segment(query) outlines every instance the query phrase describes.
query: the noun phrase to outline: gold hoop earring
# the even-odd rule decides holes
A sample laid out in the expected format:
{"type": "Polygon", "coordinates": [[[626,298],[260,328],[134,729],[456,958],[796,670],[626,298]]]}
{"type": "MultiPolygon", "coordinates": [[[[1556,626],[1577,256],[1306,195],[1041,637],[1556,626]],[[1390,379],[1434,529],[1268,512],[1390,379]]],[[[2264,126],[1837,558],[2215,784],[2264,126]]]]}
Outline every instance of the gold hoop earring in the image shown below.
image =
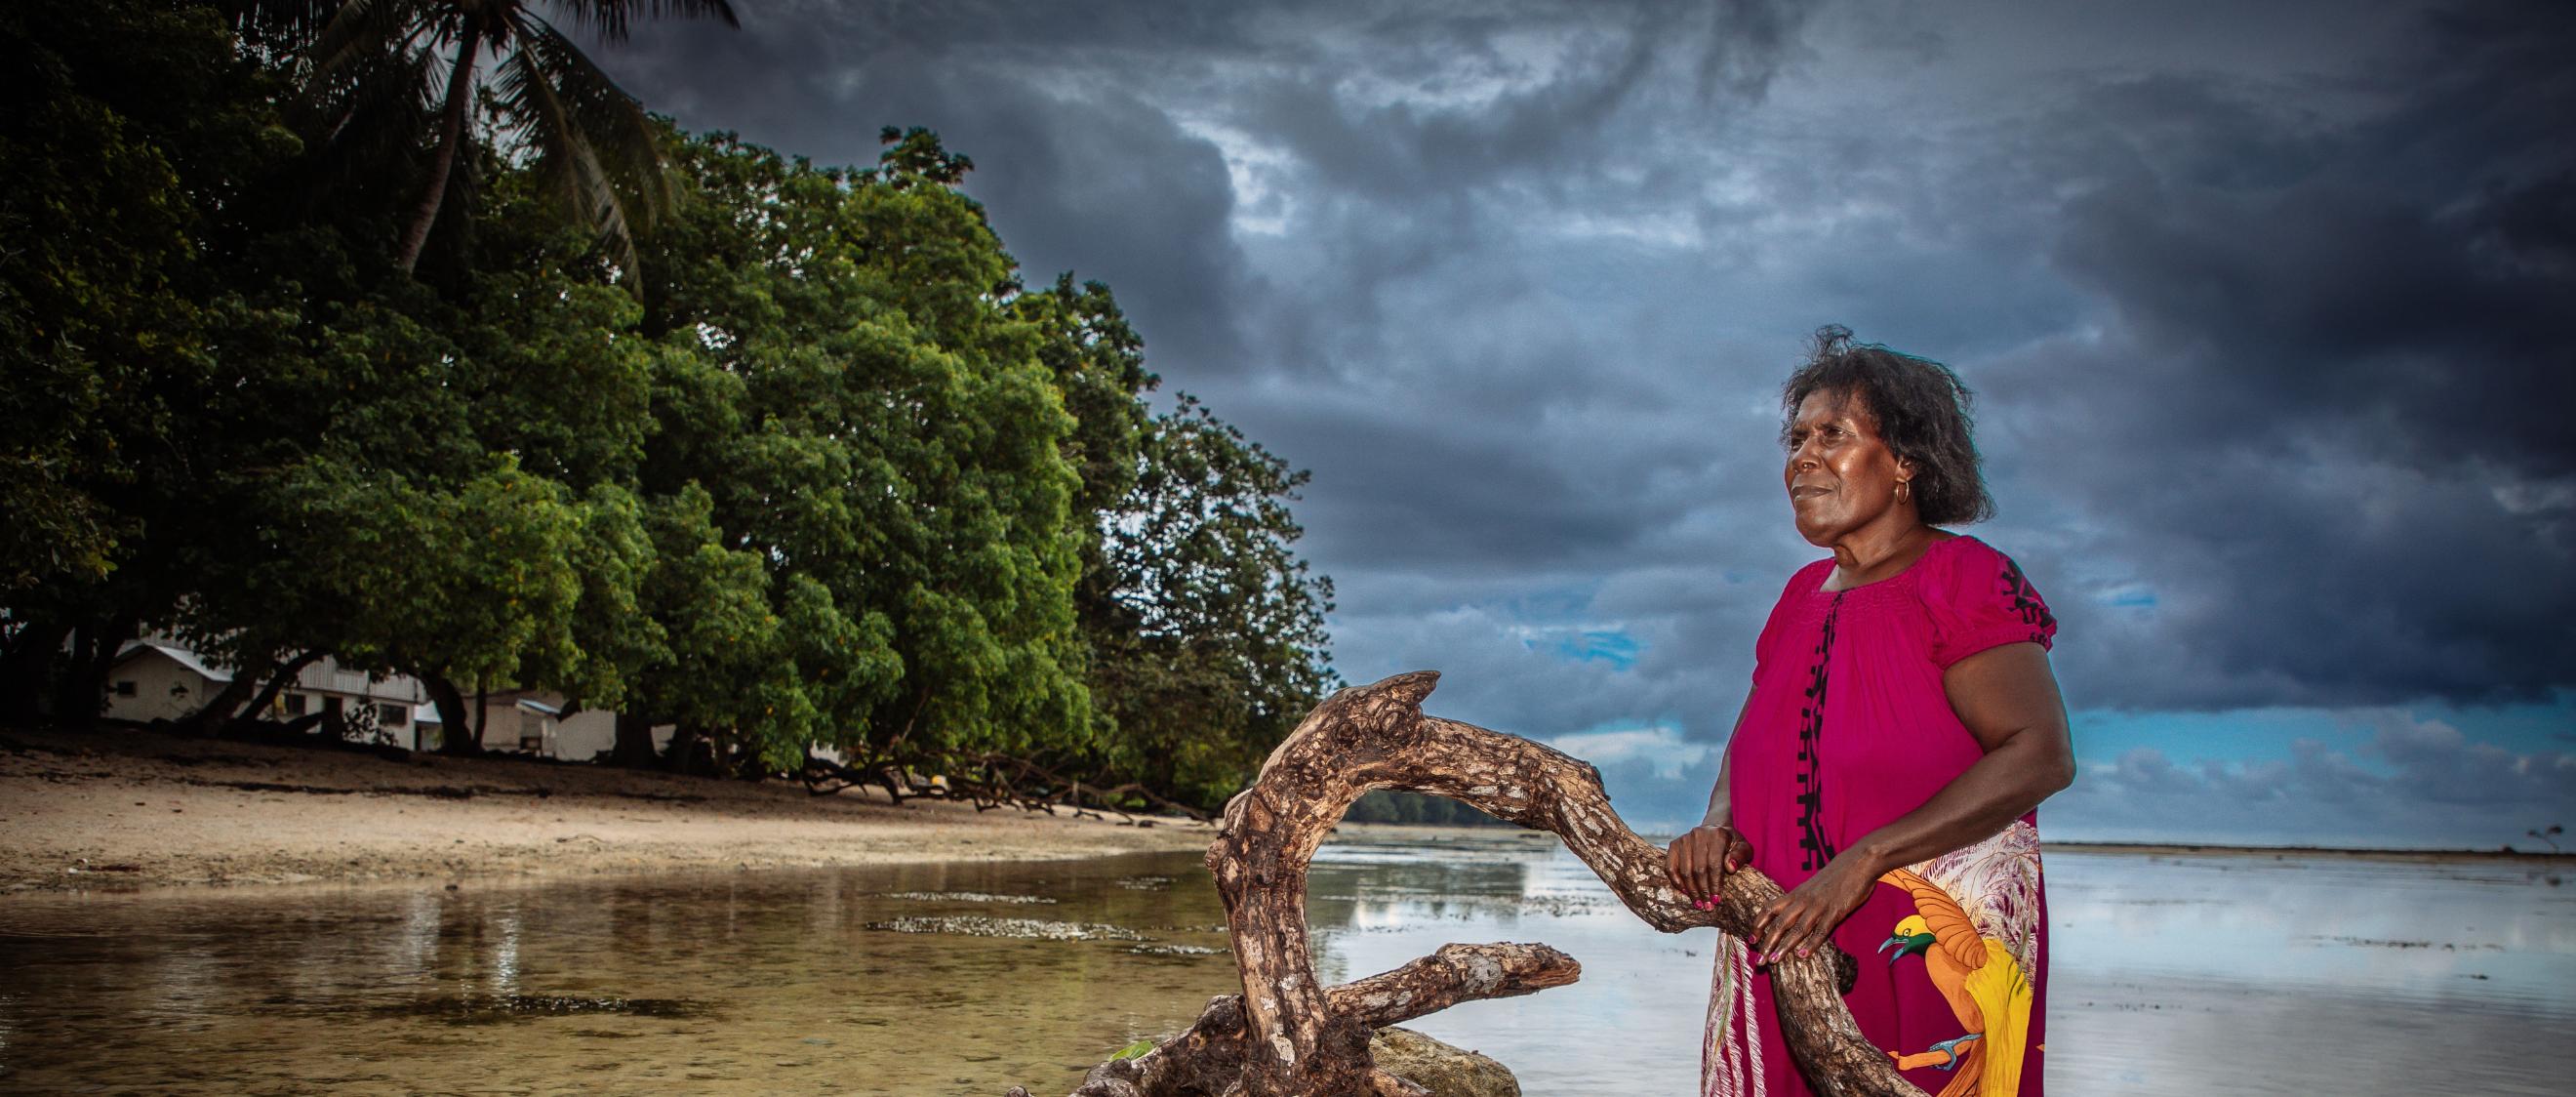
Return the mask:
{"type": "Polygon", "coordinates": [[[1910,481],[1898,481],[1896,495],[1898,503],[1903,503],[1910,500],[1910,481]]]}

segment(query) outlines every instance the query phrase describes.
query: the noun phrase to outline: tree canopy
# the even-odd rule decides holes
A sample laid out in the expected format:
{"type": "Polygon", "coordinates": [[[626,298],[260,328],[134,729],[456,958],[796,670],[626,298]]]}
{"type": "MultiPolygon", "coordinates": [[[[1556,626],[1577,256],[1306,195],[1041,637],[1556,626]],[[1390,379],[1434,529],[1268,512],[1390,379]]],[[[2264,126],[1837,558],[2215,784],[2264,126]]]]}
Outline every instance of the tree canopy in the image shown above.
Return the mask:
{"type": "MultiPolygon", "coordinates": [[[[878,164],[830,168],[643,116],[596,194],[657,195],[649,221],[566,200],[581,149],[530,137],[539,74],[590,71],[514,23],[499,93],[451,132],[426,94],[432,47],[474,47],[441,5],[105,0],[0,11],[17,111],[0,116],[0,359],[0,707],[13,716],[95,717],[107,661],[136,634],[174,632],[241,672],[201,721],[209,729],[248,714],[248,692],[326,654],[343,666],[419,677],[460,732],[474,691],[527,686],[621,713],[621,727],[678,726],[675,754],[733,773],[792,773],[823,749],[853,773],[1000,772],[1207,807],[1235,789],[1329,684],[1323,624],[1331,588],[1296,556],[1292,502],[1304,476],[1185,395],[1166,400],[1109,288],[1065,275],[1032,290],[962,184],[972,165],[926,130],[887,130],[878,164]],[[432,257],[411,263],[421,190],[469,186],[475,216],[427,237],[432,257]],[[422,175],[445,158],[457,183],[422,175]],[[412,22],[354,25],[388,11],[412,22]]],[[[729,5],[674,7],[729,18],[729,5]]]]}

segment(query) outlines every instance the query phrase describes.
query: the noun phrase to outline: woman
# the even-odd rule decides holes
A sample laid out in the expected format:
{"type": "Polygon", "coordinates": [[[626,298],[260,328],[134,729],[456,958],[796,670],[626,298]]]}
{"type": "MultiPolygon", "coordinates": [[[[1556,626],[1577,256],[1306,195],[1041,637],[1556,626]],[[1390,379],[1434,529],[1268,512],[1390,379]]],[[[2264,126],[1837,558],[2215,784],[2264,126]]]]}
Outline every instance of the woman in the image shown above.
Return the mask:
{"type": "Polygon", "coordinates": [[[1703,1094],[1809,1092],[1782,1044],[1769,994],[1768,962],[1835,944],[1865,962],[1848,1001],[1862,1032],[1924,1090],[1959,1097],[2041,1093],[2046,954],[2034,808],[2073,779],[2073,760],[2064,711],[2047,657],[2056,622],[2012,561],[1979,541],[1939,529],[1992,514],[1969,429],[1967,389],[1942,365],[1852,340],[1847,329],[1820,330],[1814,355],[1784,386],[1784,484],[1800,535],[1832,553],[1792,576],[1757,641],[1753,688],[1737,721],[1704,822],[1669,846],[1669,873],[1682,891],[1708,902],[1726,872],[1750,864],[1789,890],[1760,917],[1749,941],[1721,951],[1703,1059],[1703,1094]]]}

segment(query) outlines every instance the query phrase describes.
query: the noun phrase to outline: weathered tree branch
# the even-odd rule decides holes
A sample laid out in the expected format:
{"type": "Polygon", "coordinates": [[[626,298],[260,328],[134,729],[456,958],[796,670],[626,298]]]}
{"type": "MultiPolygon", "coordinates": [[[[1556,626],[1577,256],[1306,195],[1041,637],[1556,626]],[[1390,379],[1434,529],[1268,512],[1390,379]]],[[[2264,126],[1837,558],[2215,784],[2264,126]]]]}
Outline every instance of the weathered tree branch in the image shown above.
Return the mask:
{"type": "MultiPolygon", "coordinates": [[[[1303,904],[1312,855],[1355,798],[1371,789],[1396,788],[1448,796],[1522,826],[1554,832],[1643,920],[1666,933],[1710,925],[1740,938],[1781,891],[1774,882],[1749,869],[1729,875],[1717,908],[1700,911],[1668,881],[1663,852],[1631,831],[1611,808],[1596,768],[1544,745],[1463,723],[1425,716],[1419,708],[1439,678],[1427,670],[1341,691],[1318,706],[1270,756],[1254,784],[1231,801],[1207,859],[1225,904],[1245,994],[1217,1000],[1194,1027],[1144,1058],[1177,1051],[1175,1061],[1233,1063],[1234,1071],[1174,1073],[1169,1088],[1150,1088],[1161,1075],[1105,1078],[1100,1067],[1079,1097],[1142,1097],[1239,1092],[1248,1097],[1306,1097],[1409,1092],[1410,1086],[1375,1068],[1367,1052],[1371,1013],[1344,993],[1364,984],[1327,989],[1316,983],[1303,904]],[[1238,1033],[1220,1041],[1209,1032],[1238,1033]]],[[[1770,972],[1784,1040],[1813,1087],[1828,1097],[1922,1097],[1858,1030],[1836,987],[1854,970],[1850,957],[1830,948],[1816,957],[1778,962],[1770,972]]],[[[1431,1008],[1481,996],[1468,993],[1431,1008]]]]}
{"type": "MultiPolygon", "coordinates": [[[[1564,953],[1540,944],[1452,944],[1394,970],[1328,989],[1326,995],[1336,1013],[1354,1019],[1363,1032],[1401,1023],[1463,1002],[1522,995],[1574,982],[1581,972],[1578,964],[1564,953]]],[[[1241,995],[1215,997],[1190,1029],[1162,1043],[1143,1056],[1104,1063],[1093,1069],[1071,1097],[1166,1097],[1170,1095],[1223,1095],[1239,1079],[1247,1046],[1241,995]]]]}

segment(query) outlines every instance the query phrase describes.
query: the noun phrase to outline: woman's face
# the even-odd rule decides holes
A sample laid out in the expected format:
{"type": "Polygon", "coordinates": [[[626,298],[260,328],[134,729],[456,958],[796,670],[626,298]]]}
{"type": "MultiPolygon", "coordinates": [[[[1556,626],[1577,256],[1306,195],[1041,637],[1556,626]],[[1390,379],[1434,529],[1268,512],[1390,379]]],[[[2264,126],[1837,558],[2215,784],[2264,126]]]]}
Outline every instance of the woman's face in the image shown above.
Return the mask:
{"type": "Polygon", "coordinates": [[[1910,509],[1896,503],[1898,481],[1911,478],[1912,470],[1881,441],[1875,417],[1861,400],[1838,392],[1815,392],[1803,399],[1788,428],[1784,478],[1799,533],[1812,544],[1829,548],[1856,531],[1881,521],[1912,521],[1910,509]]]}

